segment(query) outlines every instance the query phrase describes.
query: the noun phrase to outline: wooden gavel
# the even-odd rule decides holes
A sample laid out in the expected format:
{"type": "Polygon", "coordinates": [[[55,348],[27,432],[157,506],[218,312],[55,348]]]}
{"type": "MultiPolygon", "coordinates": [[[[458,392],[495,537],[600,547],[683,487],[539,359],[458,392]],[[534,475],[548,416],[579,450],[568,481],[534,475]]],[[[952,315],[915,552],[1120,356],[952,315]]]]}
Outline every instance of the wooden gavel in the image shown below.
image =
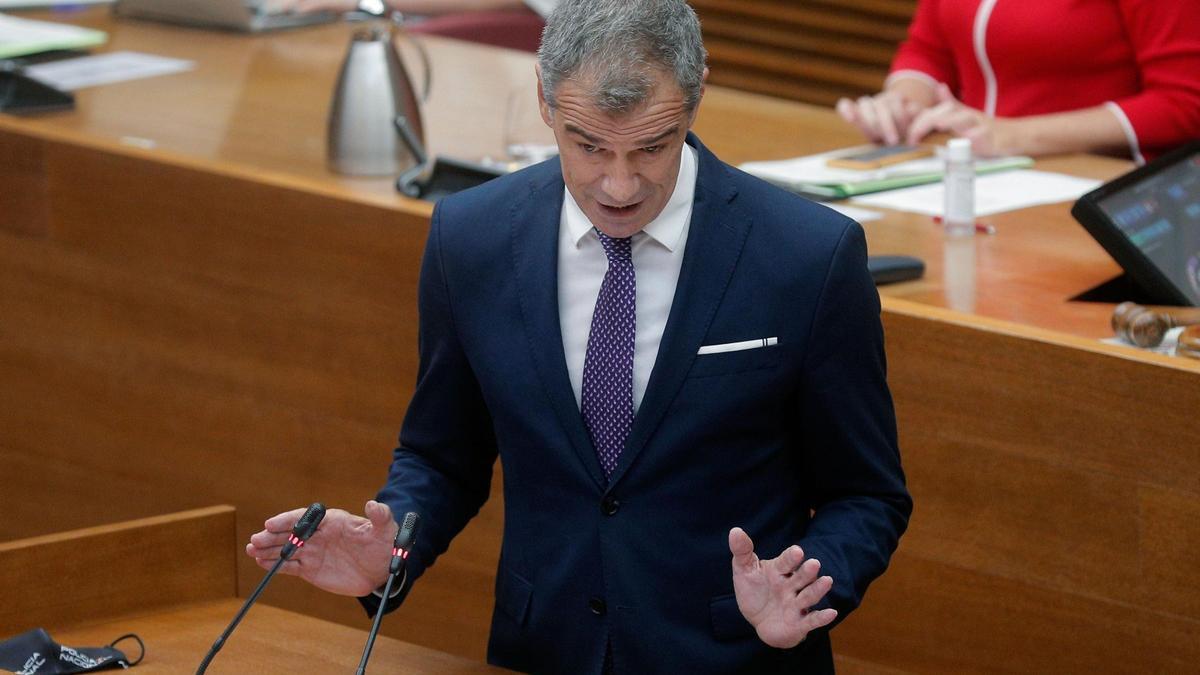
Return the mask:
{"type": "MultiPolygon", "coordinates": [[[[1140,347],[1155,347],[1162,343],[1166,331],[1179,326],[1200,326],[1200,308],[1167,308],[1161,307],[1149,308],[1130,302],[1123,302],[1116,307],[1112,316],[1112,327],[1117,336],[1140,347]]],[[[1198,331],[1189,331],[1189,339],[1194,340],[1199,336],[1194,334],[1198,331]]],[[[1194,345],[1189,341],[1189,349],[1194,345]]]]}

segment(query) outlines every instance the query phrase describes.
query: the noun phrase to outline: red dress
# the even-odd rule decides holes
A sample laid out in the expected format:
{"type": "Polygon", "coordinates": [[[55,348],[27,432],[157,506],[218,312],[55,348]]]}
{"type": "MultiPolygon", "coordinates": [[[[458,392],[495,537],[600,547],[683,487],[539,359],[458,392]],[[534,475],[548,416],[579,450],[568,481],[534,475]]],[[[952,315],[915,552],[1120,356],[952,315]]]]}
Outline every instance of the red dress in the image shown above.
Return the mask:
{"type": "Polygon", "coordinates": [[[925,76],[947,83],[963,103],[997,116],[1023,116],[1083,109],[1106,103],[1125,129],[1134,160],[1151,157],[1200,135],[1200,0],[920,0],[906,41],[901,46],[892,64],[892,78],[908,75],[925,76]]]}

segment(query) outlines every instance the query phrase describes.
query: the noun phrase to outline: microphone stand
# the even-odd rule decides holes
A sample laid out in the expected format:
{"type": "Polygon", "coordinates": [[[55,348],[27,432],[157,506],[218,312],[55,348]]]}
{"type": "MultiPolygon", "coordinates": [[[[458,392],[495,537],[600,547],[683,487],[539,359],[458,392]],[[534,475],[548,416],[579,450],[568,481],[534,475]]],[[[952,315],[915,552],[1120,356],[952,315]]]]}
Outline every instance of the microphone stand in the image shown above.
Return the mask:
{"type": "Polygon", "coordinates": [[[211,662],[222,647],[227,639],[240,622],[274,575],[287,559],[281,556],[260,582],[255,590],[243,604],[231,622],[215,642],[196,671],[197,675],[203,675],[206,671],[211,662]]]}
{"type": "Polygon", "coordinates": [[[389,573],[382,594],[382,598],[374,616],[373,623],[360,662],[356,671],[356,675],[365,675],[365,669],[379,631],[385,608],[391,596],[394,582],[405,569],[407,558],[415,539],[420,517],[416,512],[408,512],[405,517],[396,535],[393,546],[392,556],[389,563],[389,573]]]}
{"type": "Polygon", "coordinates": [[[375,614],[365,647],[360,662],[356,671],[356,675],[365,675],[365,669],[381,626],[381,622],[384,614],[384,609],[391,594],[394,582],[398,576],[398,574],[393,573],[389,575],[383,590],[383,596],[375,614]]]}
{"type": "Polygon", "coordinates": [[[203,675],[225,642],[276,573],[308,539],[316,532],[321,521],[325,517],[326,507],[319,502],[311,505],[295,523],[288,541],[281,550],[280,557],[260,582],[254,591],[243,604],[233,619],[216,641],[205,656],[197,670],[195,675],[203,675]]]}

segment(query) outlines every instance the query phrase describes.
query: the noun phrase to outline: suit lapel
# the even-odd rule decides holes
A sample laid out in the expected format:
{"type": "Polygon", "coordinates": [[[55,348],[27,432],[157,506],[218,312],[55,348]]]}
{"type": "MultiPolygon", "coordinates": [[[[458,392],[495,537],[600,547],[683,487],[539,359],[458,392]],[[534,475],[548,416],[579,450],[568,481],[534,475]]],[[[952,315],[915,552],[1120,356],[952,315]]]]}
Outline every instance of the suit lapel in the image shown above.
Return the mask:
{"type": "Polygon", "coordinates": [[[728,206],[736,193],[726,167],[700,143],[694,135],[689,134],[687,142],[697,148],[699,162],[695,195],[684,258],[670,312],[646,392],[633,423],[629,438],[608,486],[615,485],[645,446],[661,422],[666,411],[679,390],[705,336],[730,280],[751,225],[745,217],[728,206]]]}
{"type": "Polygon", "coordinates": [[[522,313],[535,365],[556,414],[584,468],[601,489],[606,482],[596,453],[582,420],[569,379],[562,340],[558,300],[557,258],[558,237],[564,188],[560,170],[549,176],[534,177],[527,198],[516,200],[510,220],[513,257],[522,313]]]}

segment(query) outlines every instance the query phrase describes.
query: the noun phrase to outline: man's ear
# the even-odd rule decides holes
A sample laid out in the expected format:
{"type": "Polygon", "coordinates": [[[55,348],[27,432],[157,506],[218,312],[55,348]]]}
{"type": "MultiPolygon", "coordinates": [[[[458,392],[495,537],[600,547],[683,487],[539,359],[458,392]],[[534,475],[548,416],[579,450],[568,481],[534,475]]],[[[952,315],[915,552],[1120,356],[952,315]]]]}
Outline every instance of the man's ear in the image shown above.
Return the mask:
{"type": "Polygon", "coordinates": [[[550,127],[553,127],[552,119],[553,117],[553,112],[551,107],[547,101],[544,94],[540,64],[535,64],[535,72],[537,79],[537,90],[539,109],[540,114],[545,124],[550,127]]]}

